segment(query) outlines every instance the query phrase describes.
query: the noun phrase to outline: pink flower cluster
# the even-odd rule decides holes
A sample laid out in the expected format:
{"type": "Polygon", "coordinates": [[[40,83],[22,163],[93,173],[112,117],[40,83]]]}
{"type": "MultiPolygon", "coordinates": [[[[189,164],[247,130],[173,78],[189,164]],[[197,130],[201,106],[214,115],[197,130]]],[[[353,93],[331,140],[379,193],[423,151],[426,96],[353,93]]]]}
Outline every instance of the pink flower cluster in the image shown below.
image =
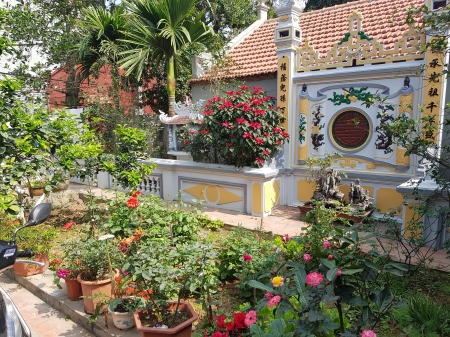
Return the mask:
{"type": "Polygon", "coordinates": [[[57,276],[60,278],[65,279],[69,275],[70,271],[65,269],[59,269],[57,272],[57,276]]]}
{"type": "Polygon", "coordinates": [[[248,263],[250,263],[252,260],[252,256],[248,254],[244,254],[243,256],[243,260],[248,263]]]}
{"type": "Polygon", "coordinates": [[[376,335],[374,331],[370,330],[364,330],[362,333],[361,337],[376,337],[376,335]]]}

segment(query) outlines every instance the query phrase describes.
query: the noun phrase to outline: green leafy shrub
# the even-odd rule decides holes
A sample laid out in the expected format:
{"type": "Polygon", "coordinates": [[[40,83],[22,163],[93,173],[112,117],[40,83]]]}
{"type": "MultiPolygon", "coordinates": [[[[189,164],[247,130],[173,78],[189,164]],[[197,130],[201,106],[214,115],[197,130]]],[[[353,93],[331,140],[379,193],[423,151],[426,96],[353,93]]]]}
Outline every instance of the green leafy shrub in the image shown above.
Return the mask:
{"type": "Polygon", "coordinates": [[[236,274],[241,270],[244,261],[243,258],[244,254],[252,256],[256,256],[260,250],[259,243],[258,245],[259,239],[255,233],[249,231],[240,226],[229,231],[229,235],[219,238],[217,244],[217,248],[219,252],[219,278],[223,281],[230,281],[236,279],[236,274]]]}
{"type": "Polygon", "coordinates": [[[200,214],[195,210],[186,210],[175,207],[168,208],[162,199],[156,196],[150,195],[143,195],[138,191],[131,195],[119,194],[106,205],[103,207],[104,213],[109,214],[109,218],[105,222],[103,226],[106,232],[111,233],[120,238],[125,238],[134,235],[136,230],[144,230],[147,237],[182,237],[189,241],[194,240],[197,236],[199,226],[201,219],[200,214]]]}

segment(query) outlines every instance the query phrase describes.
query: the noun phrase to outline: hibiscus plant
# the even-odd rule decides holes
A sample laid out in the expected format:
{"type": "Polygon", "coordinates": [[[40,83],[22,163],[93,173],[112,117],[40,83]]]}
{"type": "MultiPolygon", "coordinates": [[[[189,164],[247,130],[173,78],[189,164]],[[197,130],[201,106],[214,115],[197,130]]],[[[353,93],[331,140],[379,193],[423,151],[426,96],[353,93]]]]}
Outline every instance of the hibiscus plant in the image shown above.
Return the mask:
{"type": "Polygon", "coordinates": [[[229,91],[222,97],[215,96],[205,104],[203,123],[197,131],[188,125],[188,129],[185,134],[184,145],[187,152],[191,153],[195,160],[204,162],[219,163],[241,167],[245,166],[262,167],[266,161],[273,157],[277,151],[281,151],[285,142],[289,140],[289,135],[280,124],[283,117],[280,108],[275,106],[273,97],[268,97],[261,87],[255,87],[251,89],[247,86],[242,85],[236,90],[229,91]]]}

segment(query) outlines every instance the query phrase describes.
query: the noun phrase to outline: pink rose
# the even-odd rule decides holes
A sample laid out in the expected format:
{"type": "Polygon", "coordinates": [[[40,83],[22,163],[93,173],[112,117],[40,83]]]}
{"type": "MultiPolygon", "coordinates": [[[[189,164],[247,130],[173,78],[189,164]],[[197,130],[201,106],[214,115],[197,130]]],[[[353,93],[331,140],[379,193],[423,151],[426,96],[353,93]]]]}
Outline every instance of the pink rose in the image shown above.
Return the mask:
{"type": "Polygon", "coordinates": [[[306,254],[303,255],[303,258],[306,263],[308,263],[312,260],[312,256],[311,255],[306,253],[306,254]]]}
{"type": "Polygon", "coordinates": [[[376,337],[376,335],[374,331],[370,330],[364,330],[362,333],[361,337],[376,337]]]}
{"type": "Polygon", "coordinates": [[[269,307],[273,307],[275,306],[280,302],[281,298],[281,297],[277,295],[278,296],[275,296],[268,301],[267,306],[269,307]]]}
{"type": "Polygon", "coordinates": [[[243,260],[246,262],[248,262],[248,263],[252,261],[252,256],[248,254],[244,254],[243,256],[243,260]]]}
{"type": "Polygon", "coordinates": [[[330,248],[330,243],[327,239],[323,244],[324,249],[326,249],[330,248]]]}
{"type": "Polygon", "coordinates": [[[274,296],[272,293],[268,292],[266,292],[265,295],[264,295],[267,300],[271,300],[274,296]]]}
{"type": "Polygon", "coordinates": [[[313,286],[318,286],[323,280],[323,275],[319,273],[315,272],[312,272],[307,275],[305,280],[308,285],[313,286]]]}
{"type": "Polygon", "coordinates": [[[329,254],[328,257],[329,260],[333,260],[334,258],[335,257],[331,254],[329,254]]]}
{"type": "Polygon", "coordinates": [[[342,274],[342,270],[340,269],[338,269],[336,274],[337,276],[341,276],[342,274]]]}

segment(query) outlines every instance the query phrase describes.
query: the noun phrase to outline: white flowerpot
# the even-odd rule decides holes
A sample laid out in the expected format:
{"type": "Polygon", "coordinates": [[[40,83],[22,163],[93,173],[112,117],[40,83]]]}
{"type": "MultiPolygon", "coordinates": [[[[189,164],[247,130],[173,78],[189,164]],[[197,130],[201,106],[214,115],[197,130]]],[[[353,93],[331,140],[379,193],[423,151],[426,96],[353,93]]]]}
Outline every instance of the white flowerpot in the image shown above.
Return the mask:
{"type": "Polygon", "coordinates": [[[115,327],[121,330],[128,330],[134,327],[135,326],[135,322],[133,314],[131,313],[112,312],[108,306],[108,312],[111,314],[113,321],[115,327]]]}

